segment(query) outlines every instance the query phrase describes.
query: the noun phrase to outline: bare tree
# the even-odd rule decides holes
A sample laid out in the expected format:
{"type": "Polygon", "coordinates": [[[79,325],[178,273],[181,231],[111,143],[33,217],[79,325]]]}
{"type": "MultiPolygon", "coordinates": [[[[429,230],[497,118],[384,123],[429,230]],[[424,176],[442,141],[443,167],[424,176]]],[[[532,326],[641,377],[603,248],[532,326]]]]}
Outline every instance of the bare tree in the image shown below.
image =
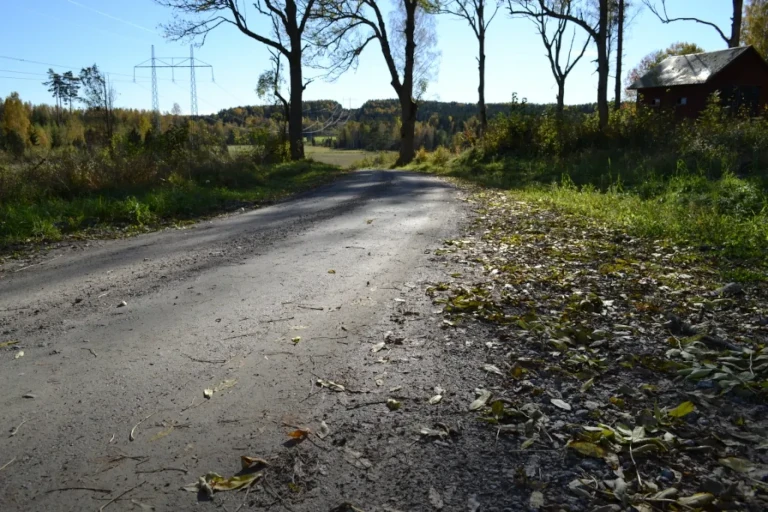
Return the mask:
{"type": "MultiPolygon", "coordinates": [[[[590,39],[587,37],[580,51],[576,45],[576,30],[575,26],[569,44],[565,37],[570,23],[567,18],[552,18],[541,15],[537,5],[521,0],[508,0],[508,6],[511,13],[516,15],[522,12],[527,12],[526,16],[533,22],[542,39],[558,89],[557,98],[557,112],[558,118],[562,117],[564,106],[565,85],[567,77],[586,52],[590,39]],[[560,62],[567,45],[567,53],[565,63],[560,62]],[[554,30],[552,30],[552,21],[554,21],[554,30]],[[576,54],[574,54],[574,47],[576,47],[576,54]]],[[[572,3],[568,1],[552,2],[552,8],[564,15],[570,15],[572,11],[572,3]]]]}
{"type": "Polygon", "coordinates": [[[177,15],[174,21],[164,27],[167,36],[173,40],[202,38],[202,44],[210,31],[222,25],[232,25],[244,34],[284,56],[288,63],[290,87],[288,126],[291,160],[304,159],[302,127],[302,99],[304,91],[309,82],[305,82],[303,76],[303,53],[305,49],[304,35],[317,0],[256,0],[253,4],[253,15],[249,18],[246,3],[242,8],[238,0],[154,0],[159,4],[173,9],[177,15]]]}
{"type": "Polygon", "coordinates": [[[321,22],[315,31],[315,42],[320,53],[327,59],[328,76],[333,77],[350,68],[356,68],[360,55],[370,42],[378,41],[391,78],[391,84],[397,95],[401,107],[400,152],[397,164],[404,165],[412,161],[415,155],[415,126],[419,92],[423,93],[425,81],[429,74],[429,68],[435,64],[429,61],[429,55],[435,53],[428,47],[435,44],[434,25],[427,25],[429,10],[424,0],[396,0],[395,8],[389,30],[383,15],[379,0],[319,0],[319,8],[316,16],[321,22]],[[418,40],[422,47],[417,51],[418,40]]]}
{"type": "Polygon", "coordinates": [[[479,51],[478,59],[479,81],[478,91],[479,97],[478,105],[480,118],[480,127],[483,134],[487,128],[487,110],[485,100],[485,66],[486,62],[485,47],[486,31],[495,17],[501,5],[501,0],[463,0],[448,0],[438,7],[440,12],[452,15],[466,20],[473,31],[478,41],[479,51]]]}
{"type": "Polygon", "coordinates": [[[733,9],[732,12],[730,36],[718,25],[718,24],[695,17],[669,17],[667,10],[666,0],[643,0],[643,2],[660,21],[666,24],[679,21],[689,21],[694,22],[708,26],[714,29],[718,34],[727,44],[729,48],[734,48],[740,46],[741,30],[742,22],[743,0],[732,0],[733,9]]]}
{"type": "Polygon", "coordinates": [[[510,4],[510,14],[537,17],[548,17],[573,23],[583,29],[595,44],[597,51],[597,60],[598,82],[597,103],[600,127],[604,130],[607,126],[609,118],[608,93],[609,71],[609,44],[610,0],[513,0],[510,4]],[[568,4],[569,13],[561,12],[562,4],[568,4]]]}

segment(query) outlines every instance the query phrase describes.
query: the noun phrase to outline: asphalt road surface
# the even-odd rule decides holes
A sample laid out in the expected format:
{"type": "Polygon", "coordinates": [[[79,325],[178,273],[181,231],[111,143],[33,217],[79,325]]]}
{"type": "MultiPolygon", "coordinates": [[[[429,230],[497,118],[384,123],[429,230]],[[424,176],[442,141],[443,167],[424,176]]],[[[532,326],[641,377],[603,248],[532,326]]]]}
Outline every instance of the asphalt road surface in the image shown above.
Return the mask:
{"type": "MultiPolygon", "coordinates": [[[[287,422],[317,421],[307,396],[316,391],[315,380],[356,371],[349,351],[381,335],[374,330],[406,283],[419,281],[428,250],[456,233],[464,211],[456,190],[442,181],[422,175],[388,171],[360,171],[304,196],[271,207],[172,230],[122,240],[69,243],[21,266],[17,261],[0,268],[0,343],[18,341],[0,352],[0,511],[115,510],[203,510],[196,495],[178,489],[209,471],[233,474],[242,455],[265,457],[285,448],[287,422]]],[[[319,502],[316,509],[310,501],[303,509],[323,511],[319,502]]]]}

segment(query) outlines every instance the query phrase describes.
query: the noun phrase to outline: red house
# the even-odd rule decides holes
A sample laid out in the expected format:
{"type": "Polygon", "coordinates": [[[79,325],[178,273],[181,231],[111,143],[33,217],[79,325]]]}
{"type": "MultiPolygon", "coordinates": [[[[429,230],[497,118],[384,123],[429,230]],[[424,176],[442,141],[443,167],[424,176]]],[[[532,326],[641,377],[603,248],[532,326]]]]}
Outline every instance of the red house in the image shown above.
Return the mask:
{"type": "Polygon", "coordinates": [[[666,109],[674,109],[679,117],[696,117],[704,110],[711,95],[719,91],[722,104],[735,112],[745,109],[753,115],[763,112],[768,104],[768,64],[752,46],[747,46],[712,52],[669,57],[632,84],[628,89],[638,91],[637,103],[646,107],[666,109]]]}

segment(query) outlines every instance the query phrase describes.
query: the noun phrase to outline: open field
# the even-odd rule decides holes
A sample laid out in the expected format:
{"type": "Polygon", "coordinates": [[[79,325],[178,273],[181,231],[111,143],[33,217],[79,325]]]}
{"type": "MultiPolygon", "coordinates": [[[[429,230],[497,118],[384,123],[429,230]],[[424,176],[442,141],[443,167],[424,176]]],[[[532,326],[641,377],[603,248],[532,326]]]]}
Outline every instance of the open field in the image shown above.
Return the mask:
{"type": "MultiPolygon", "coordinates": [[[[356,167],[389,166],[385,163],[377,163],[380,162],[389,162],[390,158],[394,163],[396,152],[390,151],[375,152],[362,150],[345,150],[330,148],[322,146],[313,146],[306,144],[305,149],[306,157],[315,161],[344,168],[356,167]],[[380,156],[379,160],[375,161],[380,156]]],[[[236,154],[240,152],[247,151],[250,146],[244,145],[231,145],[229,148],[231,154],[236,154]]]]}

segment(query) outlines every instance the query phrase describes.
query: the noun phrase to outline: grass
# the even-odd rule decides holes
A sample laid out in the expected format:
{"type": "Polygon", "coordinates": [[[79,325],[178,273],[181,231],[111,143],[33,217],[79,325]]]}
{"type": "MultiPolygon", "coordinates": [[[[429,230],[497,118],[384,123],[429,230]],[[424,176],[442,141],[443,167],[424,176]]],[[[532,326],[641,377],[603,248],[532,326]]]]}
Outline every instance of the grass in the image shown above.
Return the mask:
{"type": "MultiPolygon", "coordinates": [[[[331,148],[320,145],[312,146],[309,144],[305,144],[305,154],[306,158],[319,162],[340,167],[346,169],[355,169],[369,167],[374,167],[391,166],[396,159],[397,153],[393,151],[374,152],[361,150],[347,150],[331,148]]],[[[228,147],[230,154],[234,156],[249,150],[252,146],[244,145],[232,145],[228,147]]],[[[319,137],[316,138],[319,144],[319,137]]]]}
{"type": "Polygon", "coordinates": [[[251,207],[267,204],[291,194],[307,190],[332,180],[344,172],[339,167],[311,161],[305,161],[271,166],[244,165],[236,162],[228,168],[200,172],[192,180],[175,174],[163,183],[130,190],[103,191],[66,198],[54,197],[42,198],[36,201],[10,201],[0,204],[0,248],[28,242],[44,242],[60,240],[63,236],[110,235],[148,230],[158,226],[200,218],[246,206],[251,207]]]}
{"type": "Polygon", "coordinates": [[[630,235],[697,247],[735,280],[767,280],[768,275],[768,192],[763,182],[756,178],[741,178],[727,172],[717,177],[679,167],[677,171],[656,172],[655,168],[636,165],[630,174],[620,174],[609,164],[594,162],[590,171],[584,161],[559,165],[555,162],[543,160],[500,159],[489,163],[474,163],[465,154],[444,165],[437,165],[428,158],[411,165],[411,169],[457,178],[487,187],[507,190],[517,200],[535,202],[566,215],[576,215],[595,223],[622,231],[630,235]]]}

